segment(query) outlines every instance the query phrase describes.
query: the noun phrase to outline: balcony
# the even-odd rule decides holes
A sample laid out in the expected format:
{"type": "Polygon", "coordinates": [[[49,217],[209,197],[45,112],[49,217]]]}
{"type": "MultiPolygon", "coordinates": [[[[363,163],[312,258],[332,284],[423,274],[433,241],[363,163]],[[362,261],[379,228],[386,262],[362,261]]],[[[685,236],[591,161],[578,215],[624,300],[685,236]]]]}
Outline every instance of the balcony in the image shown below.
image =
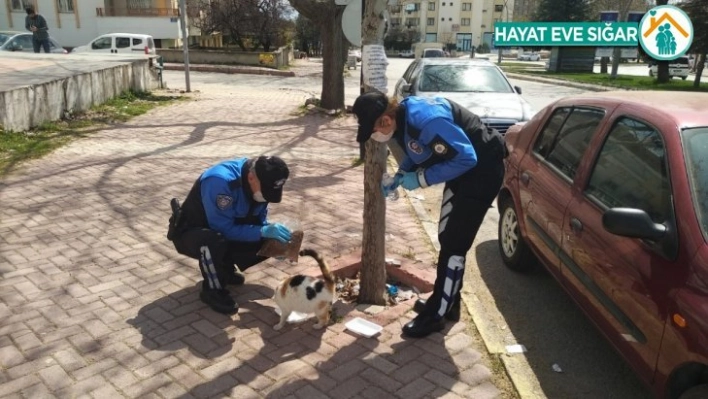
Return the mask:
{"type": "Polygon", "coordinates": [[[178,8],[124,8],[108,7],[104,8],[100,7],[96,9],[96,15],[100,17],[127,17],[125,16],[134,17],[178,17],[180,14],[178,8]]]}

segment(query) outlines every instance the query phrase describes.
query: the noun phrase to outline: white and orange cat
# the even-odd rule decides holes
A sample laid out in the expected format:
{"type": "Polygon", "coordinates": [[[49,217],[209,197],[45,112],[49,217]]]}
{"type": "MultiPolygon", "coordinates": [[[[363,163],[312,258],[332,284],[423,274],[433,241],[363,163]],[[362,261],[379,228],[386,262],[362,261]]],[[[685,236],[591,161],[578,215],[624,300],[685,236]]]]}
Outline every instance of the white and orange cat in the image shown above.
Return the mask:
{"type": "Polygon", "coordinates": [[[326,261],[320,256],[318,252],[312,249],[305,248],[299,252],[299,256],[310,256],[316,260],[322,273],[323,279],[302,275],[297,275],[287,278],[279,284],[275,291],[273,299],[281,311],[279,323],[274,326],[274,330],[280,330],[285,324],[289,316],[293,312],[308,314],[314,313],[319,321],[312,328],[319,329],[325,327],[329,322],[330,312],[335,296],[335,280],[326,261]]]}

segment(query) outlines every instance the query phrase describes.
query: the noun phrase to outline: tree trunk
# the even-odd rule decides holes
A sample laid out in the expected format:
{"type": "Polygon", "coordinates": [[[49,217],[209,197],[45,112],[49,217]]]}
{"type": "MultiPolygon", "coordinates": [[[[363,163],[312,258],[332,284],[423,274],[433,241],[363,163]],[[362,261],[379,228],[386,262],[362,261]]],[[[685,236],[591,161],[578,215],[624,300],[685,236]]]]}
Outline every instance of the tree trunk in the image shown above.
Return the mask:
{"type": "MultiPolygon", "coordinates": [[[[365,144],[364,191],[364,227],[362,243],[362,261],[359,301],[361,303],[385,305],[387,296],[385,288],[386,280],[385,253],[385,228],[386,205],[381,188],[381,178],[386,169],[387,145],[370,140],[365,144]]],[[[376,9],[383,10],[382,3],[386,0],[364,0],[364,17],[362,21],[362,45],[383,44],[382,24],[376,9]]],[[[367,86],[363,89],[368,92],[374,89],[367,86]]],[[[362,64],[362,69],[366,68],[362,64]]]]}
{"type": "Polygon", "coordinates": [[[601,74],[607,74],[608,70],[608,63],[609,57],[601,57],[601,61],[600,66],[601,66],[600,71],[601,74]]]}
{"type": "Polygon", "coordinates": [[[325,23],[321,25],[321,38],[323,46],[323,84],[321,96],[321,107],[325,109],[344,109],[344,84],[343,73],[344,63],[341,57],[344,37],[341,25],[343,12],[343,7],[330,6],[329,9],[329,15],[327,19],[334,20],[334,23],[325,23]]]}
{"type": "MultiPolygon", "coordinates": [[[[671,80],[669,73],[669,61],[657,61],[657,83],[667,83],[671,80]]],[[[668,0],[656,0],[656,6],[664,5],[668,5],[668,0]]]]}
{"type": "Polygon", "coordinates": [[[693,86],[697,88],[700,87],[702,72],[703,72],[706,59],[706,53],[703,53],[696,56],[694,63],[695,61],[696,65],[696,76],[694,81],[693,86]]]}
{"type": "Polygon", "coordinates": [[[358,301],[360,303],[386,305],[386,292],[385,288],[386,280],[385,253],[386,204],[380,187],[382,174],[386,171],[386,162],[387,146],[370,139],[365,146],[366,156],[364,165],[364,203],[362,249],[360,291],[358,301]]]}

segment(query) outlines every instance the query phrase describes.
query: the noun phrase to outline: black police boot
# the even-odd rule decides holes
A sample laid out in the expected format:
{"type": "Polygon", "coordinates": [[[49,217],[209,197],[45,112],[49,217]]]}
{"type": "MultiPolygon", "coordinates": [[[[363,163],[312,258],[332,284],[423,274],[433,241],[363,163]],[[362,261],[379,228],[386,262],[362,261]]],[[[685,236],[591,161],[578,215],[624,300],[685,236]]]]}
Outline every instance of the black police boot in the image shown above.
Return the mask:
{"type": "MultiPolygon", "coordinates": [[[[457,299],[450,309],[445,315],[445,318],[450,321],[455,322],[459,321],[460,317],[460,301],[457,299]]],[[[426,304],[426,300],[422,299],[418,299],[414,304],[413,309],[418,314],[422,313],[425,309],[426,304]]]]}
{"type": "Polygon", "coordinates": [[[202,289],[200,296],[201,301],[208,305],[213,310],[220,313],[229,315],[237,313],[238,309],[238,306],[226,289],[202,289]]]}
{"type": "Polygon", "coordinates": [[[441,318],[437,319],[433,316],[424,313],[419,315],[410,322],[405,325],[402,330],[404,335],[413,338],[423,338],[435,332],[438,332],[444,329],[445,325],[445,320],[441,318]]]}

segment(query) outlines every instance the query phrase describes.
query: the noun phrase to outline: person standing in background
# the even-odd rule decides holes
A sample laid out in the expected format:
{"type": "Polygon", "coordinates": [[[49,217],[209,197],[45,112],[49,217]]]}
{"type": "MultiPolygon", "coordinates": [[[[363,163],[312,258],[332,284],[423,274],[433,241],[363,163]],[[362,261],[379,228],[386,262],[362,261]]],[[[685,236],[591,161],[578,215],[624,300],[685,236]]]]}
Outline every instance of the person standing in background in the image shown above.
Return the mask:
{"type": "Polygon", "coordinates": [[[28,6],[26,9],[27,16],[25,20],[25,28],[33,33],[33,48],[35,53],[40,53],[40,49],[43,48],[46,53],[50,53],[50,46],[47,22],[44,17],[36,13],[33,6],[28,6]]]}

